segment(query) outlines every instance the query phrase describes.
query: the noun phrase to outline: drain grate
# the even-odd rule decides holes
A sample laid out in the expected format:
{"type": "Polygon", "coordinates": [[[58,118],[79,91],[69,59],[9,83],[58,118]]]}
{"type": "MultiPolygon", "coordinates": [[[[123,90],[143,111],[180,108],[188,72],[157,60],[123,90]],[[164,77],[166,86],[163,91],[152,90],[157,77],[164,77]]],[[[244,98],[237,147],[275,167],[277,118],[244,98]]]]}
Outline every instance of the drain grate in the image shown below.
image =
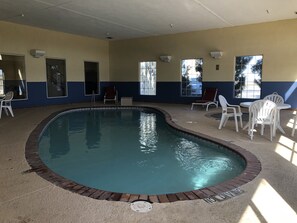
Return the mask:
{"type": "Polygon", "coordinates": [[[134,201],[134,202],[130,204],[131,209],[136,212],[143,213],[144,213],[148,212],[152,210],[152,204],[146,201],[134,201]]]}
{"type": "Polygon", "coordinates": [[[211,203],[220,202],[228,199],[239,195],[243,193],[244,191],[239,188],[236,188],[229,191],[225,192],[224,192],[220,194],[210,197],[204,199],[202,199],[208,203],[211,203]]]}

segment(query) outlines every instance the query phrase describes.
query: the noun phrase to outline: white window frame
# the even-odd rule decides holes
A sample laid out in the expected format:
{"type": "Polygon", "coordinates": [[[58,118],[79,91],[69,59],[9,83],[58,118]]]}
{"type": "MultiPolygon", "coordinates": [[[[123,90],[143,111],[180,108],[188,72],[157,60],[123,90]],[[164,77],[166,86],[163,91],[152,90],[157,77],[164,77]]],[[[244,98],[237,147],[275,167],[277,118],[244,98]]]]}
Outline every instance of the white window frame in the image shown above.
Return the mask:
{"type": "Polygon", "coordinates": [[[201,96],[202,94],[202,85],[203,65],[203,58],[193,58],[191,59],[185,59],[181,60],[181,66],[180,64],[181,70],[181,91],[180,93],[182,97],[194,97],[201,96]]]}
{"type": "Polygon", "coordinates": [[[234,93],[234,98],[247,99],[260,99],[261,97],[261,91],[262,85],[261,87],[262,79],[262,74],[263,68],[262,70],[263,62],[263,55],[248,55],[244,56],[236,56],[235,59],[234,85],[234,87],[233,91],[234,93]],[[237,63],[237,62],[239,58],[242,58],[241,62],[242,61],[246,58],[246,62],[242,63],[237,63]]]}
{"type": "Polygon", "coordinates": [[[156,94],[156,87],[157,67],[157,62],[155,61],[143,61],[139,63],[139,73],[140,91],[140,95],[148,95],[155,96],[156,94]]]}

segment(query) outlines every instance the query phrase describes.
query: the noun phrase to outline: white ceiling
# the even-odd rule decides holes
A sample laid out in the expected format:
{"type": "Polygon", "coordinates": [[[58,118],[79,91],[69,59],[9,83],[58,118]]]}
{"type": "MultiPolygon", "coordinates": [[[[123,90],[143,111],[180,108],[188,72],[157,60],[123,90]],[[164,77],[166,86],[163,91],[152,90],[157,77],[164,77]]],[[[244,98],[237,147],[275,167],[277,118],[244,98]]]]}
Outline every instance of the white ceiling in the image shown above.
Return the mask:
{"type": "Polygon", "coordinates": [[[115,39],[127,39],[185,32],[250,24],[280,20],[297,18],[297,0],[0,0],[0,20],[69,33],[104,39],[109,36],[115,39]]]}

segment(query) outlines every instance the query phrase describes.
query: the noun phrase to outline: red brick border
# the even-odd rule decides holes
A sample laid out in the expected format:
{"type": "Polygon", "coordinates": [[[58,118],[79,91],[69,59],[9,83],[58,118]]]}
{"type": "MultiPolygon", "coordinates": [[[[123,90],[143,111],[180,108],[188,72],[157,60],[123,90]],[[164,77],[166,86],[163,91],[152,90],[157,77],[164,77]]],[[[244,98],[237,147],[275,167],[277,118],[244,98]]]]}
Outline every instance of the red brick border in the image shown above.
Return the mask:
{"type": "Polygon", "coordinates": [[[252,153],[238,146],[210,136],[185,129],[177,125],[173,122],[169,113],[163,110],[150,107],[122,106],[119,107],[115,106],[105,106],[103,107],[95,107],[95,109],[121,109],[125,108],[152,109],[160,112],[164,115],[166,120],[169,125],[178,130],[187,134],[199,137],[225,147],[242,156],[246,162],[246,168],[241,174],[234,178],[216,185],[196,190],[179,193],[156,195],[151,195],[133,194],[109,192],[84,186],[60,176],[49,169],[41,160],[38,153],[38,142],[40,134],[50,120],[62,112],[79,109],[91,109],[89,108],[78,108],[68,109],[56,112],[55,112],[39,123],[37,127],[32,131],[26,143],[25,152],[25,156],[29,165],[31,166],[33,172],[36,172],[39,176],[60,187],[73,192],[89,197],[100,200],[132,202],[138,200],[146,200],[153,203],[161,203],[208,198],[231,190],[243,185],[253,180],[258,175],[261,170],[261,163],[252,153]]]}

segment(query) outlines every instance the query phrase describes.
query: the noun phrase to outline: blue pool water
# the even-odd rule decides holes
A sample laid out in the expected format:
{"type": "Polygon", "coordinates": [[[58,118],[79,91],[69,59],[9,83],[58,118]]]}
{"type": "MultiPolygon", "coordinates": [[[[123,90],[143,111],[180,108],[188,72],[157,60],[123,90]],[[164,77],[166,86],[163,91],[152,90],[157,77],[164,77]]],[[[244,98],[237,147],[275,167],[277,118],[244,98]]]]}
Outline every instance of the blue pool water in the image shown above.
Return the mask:
{"type": "Polygon", "coordinates": [[[245,161],[237,154],[214,143],[181,132],[169,126],[164,119],[164,115],[151,109],[100,109],[96,110],[77,110],[61,114],[49,123],[40,136],[39,145],[39,155],[43,162],[51,169],[59,175],[83,185],[94,188],[114,192],[138,194],[161,194],[182,192],[207,187],[233,178],[241,173],[245,167],[245,161]]]}

